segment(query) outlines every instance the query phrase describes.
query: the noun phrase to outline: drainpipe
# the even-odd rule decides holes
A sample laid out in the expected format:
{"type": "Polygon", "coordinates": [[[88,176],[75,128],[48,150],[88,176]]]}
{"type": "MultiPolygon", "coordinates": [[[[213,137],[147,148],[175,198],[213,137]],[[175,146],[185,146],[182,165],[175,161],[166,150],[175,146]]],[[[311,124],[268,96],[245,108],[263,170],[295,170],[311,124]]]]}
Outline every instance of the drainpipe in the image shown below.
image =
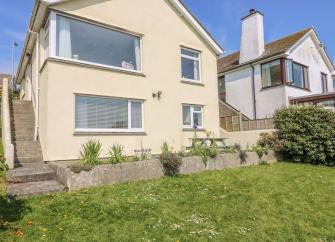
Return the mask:
{"type": "Polygon", "coordinates": [[[36,36],[36,43],[35,47],[36,51],[35,60],[35,73],[36,77],[35,96],[35,123],[34,140],[37,140],[39,131],[39,90],[40,92],[39,83],[39,64],[40,56],[39,52],[40,44],[39,33],[30,30],[28,31],[36,36]]]}
{"type": "Polygon", "coordinates": [[[250,65],[252,69],[252,87],[253,103],[253,107],[254,119],[258,118],[257,117],[257,113],[256,100],[256,95],[255,91],[256,93],[255,82],[255,69],[254,65],[250,64],[252,65],[250,65]]]}

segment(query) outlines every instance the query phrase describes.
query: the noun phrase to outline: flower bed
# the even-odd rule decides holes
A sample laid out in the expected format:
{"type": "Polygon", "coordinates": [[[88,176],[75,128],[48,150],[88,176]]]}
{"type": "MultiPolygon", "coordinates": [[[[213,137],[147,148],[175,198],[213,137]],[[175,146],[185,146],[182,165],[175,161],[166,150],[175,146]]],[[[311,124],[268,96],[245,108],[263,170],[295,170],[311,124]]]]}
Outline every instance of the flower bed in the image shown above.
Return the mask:
{"type": "MultiPolygon", "coordinates": [[[[78,173],[73,173],[69,167],[74,162],[53,162],[49,165],[56,170],[57,177],[58,181],[64,185],[70,190],[76,190],[87,187],[122,183],[131,181],[146,180],[159,178],[164,176],[164,170],[159,159],[151,159],[146,161],[130,162],[114,165],[108,164],[100,165],[93,167],[91,170],[78,173]]],[[[190,174],[202,172],[208,170],[221,170],[227,168],[255,165],[259,164],[260,160],[257,154],[253,152],[248,152],[245,161],[242,162],[238,153],[224,154],[219,154],[216,159],[209,159],[207,165],[203,162],[202,158],[197,156],[191,157],[183,157],[180,169],[180,174],[190,174]]],[[[262,157],[262,161],[273,162],[277,160],[273,153],[271,151],[269,154],[262,157]]]]}

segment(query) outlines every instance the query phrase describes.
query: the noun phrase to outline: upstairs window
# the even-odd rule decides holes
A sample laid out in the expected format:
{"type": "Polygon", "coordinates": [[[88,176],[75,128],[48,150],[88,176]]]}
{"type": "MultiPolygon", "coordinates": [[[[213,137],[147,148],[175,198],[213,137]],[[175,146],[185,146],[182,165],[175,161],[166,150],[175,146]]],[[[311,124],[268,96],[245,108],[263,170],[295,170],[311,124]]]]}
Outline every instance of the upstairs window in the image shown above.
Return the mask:
{"type": "Polygon", "coordinates": [[[203,126],[203,108],[202,106],[190,105],[183,105],[183,124],[184,128],[194,128],[194,127],[198,128],[202,128],[203,126]]]}
{"type": "Polygon", "coordinates": [[[199,52],[184,48],[181,48],[181,57],[182,75],[182,79],[188,81],[196,82],[200,82],[200,54],[199,52]]]}
{"type": "Polygon", "coordinates": [[[141,71],[141,62],[140,37],[97,25],[57,15],[56,22],[57,27],[56,36],[56,55],[61,58],[83,62],[103,65],[121,69],[125,69],[135,71],[141,71]]]}
{"type": "Polygon", "coordinates": [[[262,65],[262,82],[263,88],[267,87],[274,86],[282,84],[282,69],[281,60],[277,60],[262,65]]]}
{"type": "Polygon", "coordinates": [[[110,98],[91,96],[77,95],[75,99],[75,125],[76,131],[81,132],[143,132],[143,102],[131,100],[114,98],[110,98]]]}
{"type": "Polygon", "coordinates": [[[309,74],[308,69],[307,67],[300,64],[294,62],[293,65],[293,67],[288,66],[288,68],[286,68],[286,71],[291,71],[289,70],[293,68],[293,78],[292,82],[287,81],[288,84],[293,86],[305,89],[308,89],[309,87],[309,74]]]}
{"type": "Polygon", "coordinates": [[[323,93],[327,93],[328,91],[328,79],[327,74],[321,73],[321,77],[322,91],[323,93]]]}
{"type": "Polygon", "coordinates": [[[333,76],[333,92],[335,92],[335,76],[333,76]]]}

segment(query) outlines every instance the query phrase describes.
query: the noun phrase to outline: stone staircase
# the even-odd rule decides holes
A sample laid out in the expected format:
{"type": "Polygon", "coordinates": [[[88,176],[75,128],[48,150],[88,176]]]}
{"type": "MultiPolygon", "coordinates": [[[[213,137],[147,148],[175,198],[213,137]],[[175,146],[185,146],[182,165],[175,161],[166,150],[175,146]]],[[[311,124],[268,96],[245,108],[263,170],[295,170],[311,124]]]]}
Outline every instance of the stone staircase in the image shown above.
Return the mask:
{"type": "Polygon", "coordinates": [[[11,122],[12,140],[15,147],[15,169],[8,172],[6,179],[9,184],[8,187],[8,194],[18,197],[25,197],[33,195],[64,191],[65,187],[56,181],[56,174],[54,170],[49,167],[49,165],[44,163],[41,147],[39,141],[34,141],[34,134],[35,118],[32,103],[28,101],[23,101],[13,100],[11,107],[11,122]]]}

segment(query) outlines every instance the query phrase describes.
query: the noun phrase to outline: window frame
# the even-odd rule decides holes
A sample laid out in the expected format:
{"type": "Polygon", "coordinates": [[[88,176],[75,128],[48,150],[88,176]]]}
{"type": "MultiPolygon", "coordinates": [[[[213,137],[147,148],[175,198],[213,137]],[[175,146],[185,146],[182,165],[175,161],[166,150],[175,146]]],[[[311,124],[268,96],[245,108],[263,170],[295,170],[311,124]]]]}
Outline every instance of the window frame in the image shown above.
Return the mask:
{"type": "Polygon", "coordinates": [[[107,96],[93,95],[87,94],[75,93],[74,96],[74,127],[75,133],[121,133],[119,134],[126,133],[143,133],[145,132],[144,115],[144,100],[127,98],[113,97],[107,96]],[[76,125],[76,98],[77,96],[84,97],[92,97],[104,99],[108,99],[119,100],[128,101],[128,129],[115,129],[93,128],[77,128],[76,125]],[[142,128],[131,128],[131,103],[133,102],[137,102],[141,103],[141,108],[142,128]]]}
{"type": "Polygon", "coordinates": [[[261,77],[262,89],[264,89],[285,85],[292,87],[297,88],[308,91],[310,90],[310,80],[309,67],[305,65],[288,58],[277,58],[279,59],[275,59],[260,64],[261,72],[261,77]],[[263,65],[280,60],[281,72],[281,83],[279,84],[272,85],[268,86],[264,86],[263,83],[263,65]],[[294,78],[295,80],[294,69],[294,65],[298,65],[302,67],[304,87],[301,87],[294,85],[294,78]],[[286,60],[291,61],[292,75],[292,80],[293,82],[288,82],[286,74],[287,74],[286,65],[286,60]],[[305,70],[307,70],[307,74],[306,76],[305,70]]]}
{"type": "Polygon", "coordinates": [[[181,73],[181,80],[184,82],[188,82],[192,83],[201,84],[202,83],[201,58],[201,51],[188,47],[181,45],[180,47],[180,57],[181,69],[180,67],[181,73]],[[194,79],[184,78],[183,76],[182,59],[183,58],[184,58],[195,61],[198,61],[199,67],[198,73],[199,77],[198,80],[194,79]],[[189,51],[195,53],[199,55],[199,57],[197,58],[185,55],[181,53],[182,49],[183,50],[189,51]]]}
{"type": "Polygon", "coordinates": [[[196,113],[200,113],[201,115],[201,121],[202,125],[201,126],[197,126],[197,129],[203,129],[204,127],[204,107],[203,105],[189,104],[182,104],[182,120],[183,128],[186,129],[194,129],[194,119],[193,114],[196,113]],[[191,124],[189,125],[185,125],[184,123],[183,108],[185,107],[190,107],[190,112],[191,124]],[[194,107],[195,109],[196,107],[201,108],[201,111],[194,111],[194,107]]]}
{"type": "Polygon", "coordinates": [[[283,79],[285,72],[283,72],[283,58],[278,58],[280,59],[276,59],[269,61],[265,62],[260,65],[261,73],[261,79],[262,89],[264,89],[280,86],[284,84],[283,79]],[[281,75],[281,82],[280,84],[276,84],[268,86],[264,86],[263,79],[264,74],[263,73],[263,66],[270,63],[278,61],[278,60],[280,61],[281,75]]]}
{"type": "Polygon", "coordinates": [[[321,81],[322,93],[327,93],[329,92],[328,85],[328,75],[325,73],[321,72],[321,81]],[[325,83],[323,78],[323,77],[325,77],[325,83]]]}
{"type": "MultiPolygon", "coordinates": [[[[285,83],[289,84],[287,85],[289,86],[302,89],[305,90],[309,90],[310,85],[309,80],[309,67],[300,63],[296,62],[292,60],[292,72],[293,84],[288,83],[286,79],[286,74],[285,77],[285,83]],[[294,65],[297,65],[302,67],[303,81],[304,87],[301,87],[294,85],[295,80],[294,69],[294,65]],[[307,70],[307,78],[306,75],[305,70],[307,70]]],[[[291,59],[286,59],[289,60],[291,59]]],[[[286,72],[286,69],[285,70],[286,72]]]]}
{"type": "Polygon", "coordinates": [[[113,26],[99,22],[80,17],[58,11],[51,11],[49,18],[50,23],[49,28],[49,57],[54,59],[63,61],[67,62],[80,64],[92,66],[105,68],[113,70],[132,73],[137,74],[143,74],[143,34],[135,33],[136,32],[126,30],[122,28],[113,26]],[[93,62],[88,61],[78,60],[70,58],[59,57],[57,54],[57,16],[63,17],[82,22],[83,23],[89,24],[109,30],[114,31],[132,36],[139,38],[140,48],[140,70],[133,70],[125,68],[93,62]]]}

